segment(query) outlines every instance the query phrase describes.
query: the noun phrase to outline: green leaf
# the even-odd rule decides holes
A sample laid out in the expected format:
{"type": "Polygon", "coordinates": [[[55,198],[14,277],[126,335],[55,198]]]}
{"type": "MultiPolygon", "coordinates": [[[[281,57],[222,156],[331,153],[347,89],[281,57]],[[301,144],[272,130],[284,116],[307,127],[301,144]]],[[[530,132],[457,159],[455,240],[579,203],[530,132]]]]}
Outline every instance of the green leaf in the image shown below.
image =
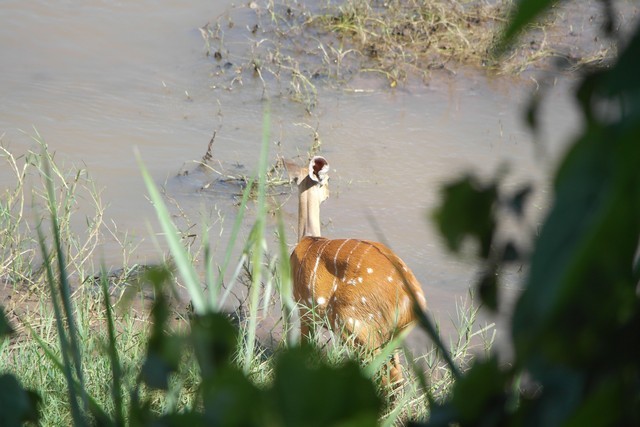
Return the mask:
{"type": "Polygon", "coordinates": [[[476,241],[478,245],[478,255],[485,259],[489,257],[495,226],[494,208],[497,200],[497,190],[495,184],[482,185],[473,176],[467,176],[451,183],[442,188],[442,205],[434,211],[433,217],[450,250],[456,252],[460,250],[463,243],[466,239],[471,239],[476,241]]]}
{"type": "Polygon", "coordinates": [[[525,359],[532,352],[544,352],[544,357],[584,364],[601,356],[608,347],[601,339],[611,339],[614,335],[599,338],[603,330],[615,330],[620,322],[628,318],[633,310],[635,287],[632,268],[640,227],[639,197],[640,177],[637,166],[640,162],[640,124],[622,129],[615,127],[593,129],[579,140],[567,156],[557,174],[553,207],[541,231],[532,260],[527,286],[516,307],[513,320],[513,335],[518,354],[525,359]],[[618,139],[615,145],[609,142],[618,139]]]}
{"type": "Polygon", "coordinates": [[[380,413],[381,405],[373,384],[362,373],[357,363],[350,361],[339,367],[331,367],[323,363],[313,364],[313,355],[307,347],[299,347],[284,353],[278,358],[274,383],[271,395],[275,401],[275,406],[281,417],[281,426],[318,426],[341,425],[375,426],[380,413]]]}
{"type": "Polygon", "coordinates": [[[141,373],[144,381],[149,387],[158,389],[167,390],[168,386],[169,375],[178,370],[185,338],[176,334],[170,334],[166,332],[166,328],[170,313],[168,302],[166,297],[162,291],[162,283],[170,277],[167,269],[154,267],[144,274],[151,279],[156,290],[156,297],[152,309],[153,324],[151,334],[147,346],[147,350],[141,373]]]}
{"type": "Polygon", "coordinates": [[[494,267],[489,269],[489,270],[483,273],[478,284],[478,290],[482,303],[489,309],[494,312],[498,309],[498,277],[494,267]]]}
{"type": "Polygon", "coordinates": [[[0,339],[4,337],[8,336],[14,333],[15,332],[5,314],[3,306],[0,306],[0,339]]]}
{"type": "Polygon", "coordinates": [[[584,398],[581,404],[566,423],[565,427],[575,427],[588,426],[592,427],[618,425],[622,425],[620,420],[622,413],[610,409],[616,408],[618,404],[624,397],[618,383],[609,379],[598,385],[594,391],[584,398]]]}
{"type": "Polygon", "coordinates": [[[152,388],[164,390],[168,390],[169,374],[177,372],[181,357],[184,340],[180,336],[172,335],[165,335],[161,337],[154,337],[150,338],[146,357],[142,369],[142,378],[147,385],[152,388]]]}
{"type": "Polygon", "coordinates": [[[559,1],[557,0],[520,0],[515,3],[513,14],[507,25],[497,46],[499,51],[503,51],[512,43],[514,38],[528,25],[536,19],[545,11],[549,9],[559,1]]]}
{"type": "MultiPolygon", "coordinates": [[[[504,384],[505,376],[498,366],[498,362],[495,357],[485,361],[479,361],[475,363],[462,379],[458,380],[454,386],[454,389],[452,402],[453,406],[458,412],[462,421],[468,421],[483,418],[488,419],[500,413],[506,400],[504,389],[504,384]]],[[[483,425],[492,425],[487,422],[483,425]]]]}
{"type": "Polygon", "coordinates": [[[522,218],[524,214],[524,210],[526,202],[532,192],[532,187],[529,185],[525,185],[514,193],[508,200],[508,205],[511,210],[518,218],[522,218]]]}
{"type": "Polygon", "coordinates": [[[263,392],[253,385],[239,369],[228,366],[214,377],[207,380],[201,385],[203,400],[205,425],[220,426],[253,426],[260,427],[273,424],[269,422],[272,417],[270,407],[266,405],[263,392]]]}
{"type": "Polygon", "coordinates": [[[190,337],[200,368],[202,379],[206,381],[231,364],[233,355],[236,350],[238,342],[238,334],[236,328],[233,326],[225,315],[216,313],[209,313],[205,315],[195,315],[191,320],[191,330],[190,337]]]}
{"type": "Polygon", "coordinates": [[[38,407],[41,402],[39,395],[35,392],[24,388],[14,376],[10,374],[2,374],[0,377],[0,426],[18,426],[22,425],[27,421],[38,423],[38,407]]]}

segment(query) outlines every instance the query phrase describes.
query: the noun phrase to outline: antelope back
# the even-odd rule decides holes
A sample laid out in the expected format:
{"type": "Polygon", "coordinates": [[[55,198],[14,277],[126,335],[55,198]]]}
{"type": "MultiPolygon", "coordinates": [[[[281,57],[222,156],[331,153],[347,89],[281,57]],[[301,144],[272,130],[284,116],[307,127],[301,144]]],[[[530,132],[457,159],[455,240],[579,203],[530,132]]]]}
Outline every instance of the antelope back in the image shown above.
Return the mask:
{"type": "Polygon", "coordinates": [[[354,336],[356,341],[370,348],[375,349],[386,343],[400,330],[408,326],[415,320],[412,292],[422,309],[426,309],[426,302],[418,281],[402,260],[383,244],[355,239],[343,239],[331,240],[319,237],[304,237],[292,253],[291,262],[294,285],[294,297],[305,309],[313,311],[318,316],[327,316],[334,331],[354,336]]]}

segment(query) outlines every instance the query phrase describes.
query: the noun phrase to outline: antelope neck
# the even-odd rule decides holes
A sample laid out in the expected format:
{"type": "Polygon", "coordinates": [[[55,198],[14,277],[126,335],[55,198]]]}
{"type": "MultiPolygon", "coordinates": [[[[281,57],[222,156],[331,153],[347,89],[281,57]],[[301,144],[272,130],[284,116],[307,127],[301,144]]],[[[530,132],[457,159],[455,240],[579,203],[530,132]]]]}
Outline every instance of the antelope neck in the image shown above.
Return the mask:
{"type": "Polygon", "coordinates": [[[321,201],[319,193],[319,187],[318,183],[306,177],[301,184],[299,188],[299,211],[298,234],[298,241],[301,241],[303,237],[307,236],[320,237],[321,235],[319,210],[321,201]]]}

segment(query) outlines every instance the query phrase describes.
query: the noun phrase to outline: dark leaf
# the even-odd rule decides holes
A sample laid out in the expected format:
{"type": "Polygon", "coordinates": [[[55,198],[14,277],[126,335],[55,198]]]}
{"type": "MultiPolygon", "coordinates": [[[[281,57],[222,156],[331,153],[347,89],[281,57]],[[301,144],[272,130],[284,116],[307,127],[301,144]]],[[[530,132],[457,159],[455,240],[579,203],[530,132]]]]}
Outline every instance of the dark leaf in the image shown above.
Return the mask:
{"type": "Polygon", "coordinates": [[[618,411],[612,411],[611,408],[615,408],[618,404],[625,397],[621,395],[622,391],[617,383],[609,380],[602,383],[589,395],[585,397],[582,403],[564,426],[569,427],[578,427],[587,425],[591,427],[618,425],[632,425],[638,423],[625,423],[620,420],[626,415],[618,411]]]}
{"type": "Polygon", "coordinates": [[[497,424],[506,402],[506,396],[504,391],[505,375],[500,369],[496,357],[487,360],[476,362],[461,380],[454,385],[452,406],[459,415],[459,419],[463,424],[470,421],[483,419],[482,425],[489,426],[497,424]]]}
{"type": "Polygon", "coordinates": [[[342,425],[375,426],[380,415],[381,405],[372,382],[364,377],[357,363],[350,361],[339,367],[331,367],[323,363],[312,364],[312,353],[306,348],[297,348],[286,352],[278,358],[272,394],[276,408],[282,418],[281,426],[317,426],[342,425]]]}
{"type": "Polygon", "coordinates": [[[489,257],[495,226],[495,216],[494,209],[497,199],[497,190],[495,184],[483,186],[474,177],[465,177],[459,180],[449,184],[442,188],[442,204],[434,212],[434,219],[450,250],[459,251],[463,242],[468,238],[476,241],[479,249],[479,256],[485,259],[489,257]]]}
{"type": "Polygon", "coordinates": [[[167,390],[168,388],[169,375],[178,370],[179,364],[184,343],[184,339],[180,336],[164,335],[163,336],[150,339],[147,354],[142,369],[142,378],[149,387],[158,389],[167,390]]]}
{"type": "Polygon", "coordinates": [[[617,323],[625,317],[634,288],[632,267],[640,230],[638,206],[629,202],[629,194],[636,194],[640,185],[640,177],[637,166],[640,162],[640,125],[628,130],[622,135],[613,128],[598,130],[594,129],[575,144],[563,163],[556,178],[554,204],[539,237],[532,260],[527,287],[517,305],[513,321],[513,330],[517,352],[526,354],[545,343],[547,352],[553,352],[556,357],[579,357],[594,358],[606,348],[601,339],[596,338],[604,328],[615,328],[617,323]],[[609,140],[617,135],[619,139],[617,147],[612,150],[609,140]]]}
{"type": "Polygon", "coordinates": [[[638,79],[640,72],[640,26],[636,26],[634,35],[630,40],[621,53],[614,67],[605,74],[602,84],[599,88],[601,89],[601,93],[605,94],[609,97],[622,97],[624,102],[633,102],[633,107],[637,112],[640,107],[638,96],[640,92],[640,79],[638,79]]]}
{"type": "Polygon", "coordinates": [[[40,403],[40,397],[36,392],[25,389],[13,375],[9,374],[2,374],[0,377],[0,426],[21,426],[27,421],[38,422],[38,406],[40,403]]]}
{"type": "Polygon", "coordinates": [[[501,259],[503,263],[511,263],[516,262],[521,260],[520,252],[517,247],[512,241],[508,241],[504,246],[502,254],[502,259],[501,259]]]}
{"type": "Polygon", "coordinates": [[[169,375],[178,369],[184,343],[184,338],[177,335],[171,335],[166,332],[170,311],[167,299],[162,289],[162,285],[171,277],[166,268],[153,268],[146,274],[156,288],[156,298],[151,312],[153,320],[151,335],[148,342],[146,358],[142,368],[142,378],[149,387],[166,390],[168,386],[169,375]]]}
{"type": "Polygon", "coordinates": [[[268,421],[272,418],[271,409],[266,405],[262,392],[250,382],[242,372],[235,368],[227,366],[201,385],[204,410],[204,417],[206,425],[221,426],[254,426],[259,427],[272,424],[268,421]]]}
{"type": "Polygon", "coordinates": [[[8,336],[14,333],[15,332],[5,314],[3,306],[0,306],[0,339],[4,337],[8,336]]]}
{"type": "Polygon", "coordinates": [[[171,272],[168,267],[162,266],[150,266],[145,270],[144,275],[144,280],[152,284],[154,288],[158,291],[163,290],[164,284],[170,281],[172,276],[171,272]]]}
{"type": "Polygon", "coordinates": [[[489,270],[482,274],[481,278],[478,284],[478,290],[482,304],[492,311],[496,311],[498,307],[498,276],[495,268],[490,268],[489,270]]]}
{"type": "Polygon", "coordinates": [[[499,52],[503,52],[513,41],[515,37],[531,23],[537,19],[540,15],[558,2],[558,0],[521,0],[513,4],[515,9],[509,22],[502,35],[502,37],[497,46],[499,52]]]}
{"type": "MultiPolygon", "coordinates": [[[[172,413],[164,415],[156,419],[154,419],[146,424],[154,427],[182,427],[186,426],[191,427],[204,427],[212,425],[207,423],[199,412],[186,412],[184,413],[172,413]]],[[[225,424],[229,426],[233,424],[225,424]]]]}
{"type": "Polygon", "coordinates": [[[225,315],[217,313],[210,313],[205,315],[199,316],[194,315],[191,321],[191,330],[190,337],[196,357],[200,366],[201,374],[204,381],[206,381],[214,375],[218,371],[231,364],[231,360],[238,344],[238,336],[236,328],[233,326],[225,315]]]}
{"type": "Polygon", "coordinates": [[[535,133],[539,130],[539,116],[542,97],[539,91],[536,91],[531,97],[527,106],[525,113],[525,119],[526,123],[531,131],[535,133]]]}
{"type": "Polygon", "coordinates": [[[531,194],[533,190],[530,185],[526,185],[514,193],[508,200],[508,205],[510,209],[514,214],[520,218],[524,215],[524,209],[526,202],[531,194]]]}

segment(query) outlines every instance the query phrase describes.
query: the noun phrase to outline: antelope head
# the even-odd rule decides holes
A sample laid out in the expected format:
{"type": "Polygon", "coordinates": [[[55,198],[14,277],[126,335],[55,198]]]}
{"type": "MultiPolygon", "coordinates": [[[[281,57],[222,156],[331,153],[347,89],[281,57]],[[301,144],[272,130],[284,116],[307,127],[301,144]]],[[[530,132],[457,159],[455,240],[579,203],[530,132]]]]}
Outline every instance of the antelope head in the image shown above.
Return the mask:
{"type": "Polygon", "coordinates": [[[298,175],[295,179],[297,183],[299,192],[298,242],[306,236],[321,236],[319,207],[321,203],[329,197],[328,179],[329,165],[325,158],[320,156],[314,156],[311,160],[308,167],[300,168],[298,175]]]}

